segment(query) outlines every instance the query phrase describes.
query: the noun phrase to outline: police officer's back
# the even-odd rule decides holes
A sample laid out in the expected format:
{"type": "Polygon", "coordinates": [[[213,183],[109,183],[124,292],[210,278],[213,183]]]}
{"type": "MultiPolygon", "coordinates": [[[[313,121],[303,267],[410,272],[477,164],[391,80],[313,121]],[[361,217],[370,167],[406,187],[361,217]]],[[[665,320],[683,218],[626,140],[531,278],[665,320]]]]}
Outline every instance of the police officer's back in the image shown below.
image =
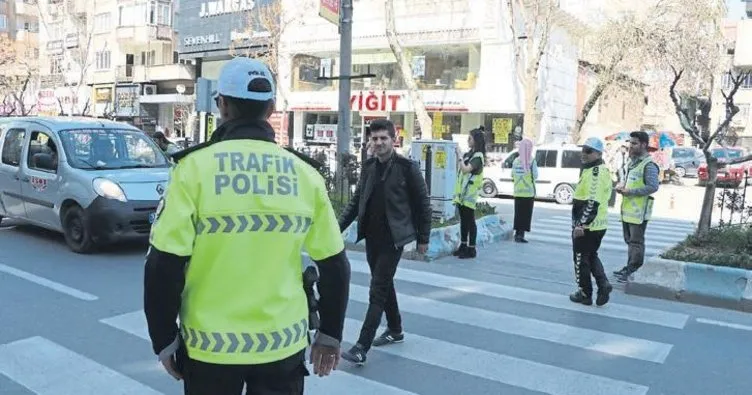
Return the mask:
{"type": "Polygon", "coordinates": [[[323,179],[315,169],[292,153],[274,144],[274,131],[266,120],[273,110],[274,85],[268,68],[260,62],[246,58],[235,58],[224,67],[218,82],[217,104],[226,122],[213,133],[211,141],[174,154],[176,163],[165,197],[157,211],[145,272],[145,309],[154,350],[170,374],[184,380],[186,394],[239,395],[245,383],[250,393],[301,394],[306,372],[304,354],[308,341],[309,311],[303,285],[301,254],[303,248],[318,264],[321,276],[319,290],[320,329],[310,351],[315,373],[326,376],[337,364],[347,301],[350,272],[338,223],[328,198],[323,179]],[[179,312],[180,330],[175,323],[179,312]]]}

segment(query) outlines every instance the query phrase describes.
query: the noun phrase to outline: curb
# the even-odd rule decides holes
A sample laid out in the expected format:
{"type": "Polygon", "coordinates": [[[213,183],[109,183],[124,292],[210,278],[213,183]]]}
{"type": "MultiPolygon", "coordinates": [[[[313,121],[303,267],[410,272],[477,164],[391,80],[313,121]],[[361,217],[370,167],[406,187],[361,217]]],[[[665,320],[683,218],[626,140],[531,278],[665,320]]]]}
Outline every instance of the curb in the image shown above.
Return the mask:
{"type": "Polygon", "coordinates": [[[701,263],[684,262],[654,257],[649,259],[633,276],[626,285],[625,293],[634,295],[676,300],[689,303],[736,310],[747,312],[752,312],[752,271],[743,269],[709,265],[701,263]]]}
{"type": "MultiPolygon", "coordinates": [[[[416,243],[412,242],[405,246],[402,256],[403,259],[430,262],[452,254],[460,243],[460,224],[455,224],[450,226],[432,229],[430,234],[428,250],[424,256],[416,251],[416,243]]],[[[505,222],[499,214],[492,214],[476,220],[478,230],[476,242],[477,247],[484,247],[503,240],[508,240],[512,238],[512,232],[511,225],[505,222]]],[[[345,241],[346,249],[363,252],[365,248],[365,241],[362,240],[356,244],[357,232],[357,220],[342,233],[345,241]]]]}

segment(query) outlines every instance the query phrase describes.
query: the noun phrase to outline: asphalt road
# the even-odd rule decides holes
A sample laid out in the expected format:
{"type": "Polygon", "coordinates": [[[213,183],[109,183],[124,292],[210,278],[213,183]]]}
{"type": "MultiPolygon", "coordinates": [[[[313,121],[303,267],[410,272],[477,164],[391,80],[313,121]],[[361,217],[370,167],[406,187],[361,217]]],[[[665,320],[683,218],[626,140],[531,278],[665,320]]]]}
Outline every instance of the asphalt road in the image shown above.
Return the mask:
{"type": "MultiPolygon", "coordinates": [[[[748,352],[752,331],[752,317],[742,313],[625,295],[617,289],[610,304],[601,308],[573,305],[566,297],[574,288],[568,232],[560,232],[566,211],[541,205],[535,211],[534,233],[528,245],[504,242],[494,248],[481,250],[478,259],[472,261],[442,260],[434,263],[402,262],[396,284],[406,332],[406,343],[372,350],[367,365],[358,369],[344,361],[331,378],[308,378],[306,394],[409,395],[522,394],[583,395],[748,395],[752,386],[752,353],[748,352]]],[[[68,252],[61,237],[44,231],[19,228],[0,230],[0,395],[124,395],[181,394],[181,385],[161,371],[146,339],[142,307],[143,245],[122,246],[96,255],[83,256],[68,252]]],[[[367,305],[369,276],[362,254],[350,253],[353,267],[351,297],[346,328],[345,348],[355,340],[367,305]]],[[[613,250],[604,249],[602,256],[610,271],[623,265],[624,252],[617,249],[619,232],[613,231],[613,250]]],[[[674,228],[677,237],[692,228],[679,222],[666,222],[649,229],[648,233],[674,228]]],[[[497,201],[502,211],[510,204],[497,201]]]]}

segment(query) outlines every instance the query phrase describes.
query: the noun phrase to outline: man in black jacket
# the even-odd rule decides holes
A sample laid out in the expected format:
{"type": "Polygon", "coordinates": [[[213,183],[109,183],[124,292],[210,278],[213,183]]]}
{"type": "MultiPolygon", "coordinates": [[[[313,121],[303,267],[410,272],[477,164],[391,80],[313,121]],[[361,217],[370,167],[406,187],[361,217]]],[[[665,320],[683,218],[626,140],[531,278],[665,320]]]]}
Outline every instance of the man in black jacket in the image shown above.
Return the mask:
{"type": "Polygon", "coordinates": [[[358,217],[358,241],[365,238],[367,259],[372,277],[370,288],[369,305],[358,342],[347,352],[341,353],[344,359],[362,365],[366,360],[366,354],[370,347],[402,342],[404,338],[394,285],[394,276],[405,245],[417,240],[417,250],[422,254],[426,252],[430,236],[431,208],[425,181],[416,163],[394,152],[395,128],[392,122],[387,120],[375,120],[370,125],[370,140],[374,156],[364,163],[356,192],[339,221],[341,231],[345,229],[358,217]],[[386,316],[388,330],[374,340],[383,312],[386,316]]]}

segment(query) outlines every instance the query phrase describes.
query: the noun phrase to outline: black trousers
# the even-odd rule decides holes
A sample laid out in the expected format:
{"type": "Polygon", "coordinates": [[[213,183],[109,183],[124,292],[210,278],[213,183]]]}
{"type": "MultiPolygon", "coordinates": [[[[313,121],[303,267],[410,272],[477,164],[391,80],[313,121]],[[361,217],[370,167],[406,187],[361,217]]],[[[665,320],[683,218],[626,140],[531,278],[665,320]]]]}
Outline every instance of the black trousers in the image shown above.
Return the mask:
{"type": "Polygon", "coordinates": [[[637,271],[644,264],[645,252],[645,234],[648,221],[645,221],[640,224],[634,224],[623,222],[623,234],[625,242],[628,244],[628,258],[627,267],[630,273],[637,271]]]}
{"type": "Polygon", "coordinates": [[[476,245],[477,231],[477,226],[475,218],[474,209],[462,205],[458,205],[460,220],[460,224],[461,242],[473,247],[476,245]]]}
{"type": "Polygon", "coordinates": [[[396,333],[402,333],[401,317],[399,311],[394,283],[394,276],[404,248],[397,248],[388,240],[369,239],[367,235],[366,242],[366,254],[371,273],[371,277],[369,297],[369,304],[358,342],[365,351],[369,350],[381,323],[382,314],[386,315],[387,325],[390,330],[396,333]]]}
{"type": "Polygon", "coordinates": [[[513,228],[518,234],[524,232],[530,232],[534,205],[535,201],[533,197],[514,197],[514,224],[513,228]]]}
{"type": "Polygon", "coordinates": [[[609,283],[601,261],[598,255],[598,250],[607,230],[594,231],[586,230],[584,236],[576,238],[573,237],[573,256],[576,280],[579,287],[586,295],[592,296],[593,292],[593,288],[591,280],[591,275],[595,278],[597,286],[600,289],[609,283]]]}
{"type": "Polygon", "coordinates": [[[290,357],[271,363],[255,365],[223,365],[207,363],[190,359],[186,356],[182,366],[185,395],[241,395],[245,385],[247,395],[304,395],[304,378],[310,374],[305,364],[305,349],[290,357]]]}

